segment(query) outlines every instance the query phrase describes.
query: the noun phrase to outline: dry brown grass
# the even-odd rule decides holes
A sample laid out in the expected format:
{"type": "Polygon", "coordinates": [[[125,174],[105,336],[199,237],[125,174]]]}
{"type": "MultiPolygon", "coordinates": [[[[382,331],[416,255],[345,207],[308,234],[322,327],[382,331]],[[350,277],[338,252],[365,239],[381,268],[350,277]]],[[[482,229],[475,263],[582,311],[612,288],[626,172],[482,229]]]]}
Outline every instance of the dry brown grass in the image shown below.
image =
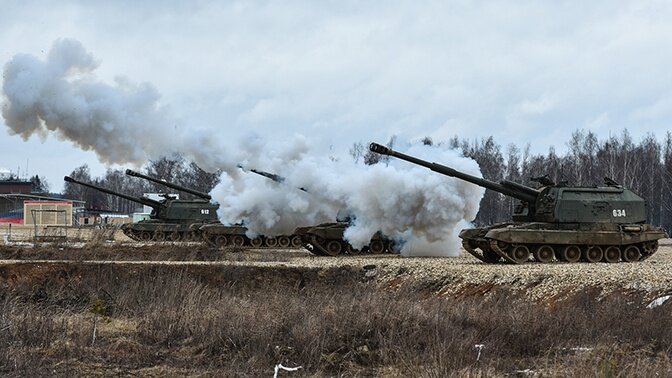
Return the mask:
{"type": "Polygon", "coordinates": [[[500,288],[485,296],[476,295],[457,298],[440,297],[412,289],[386,290],[364,280],[360,271],[340,269],[282,275],[261,270],[242,273],[232,267],[198,275],[185,268],[136,267],[114,268],[98,265],[86,270],[71,271],[3,285],[0,291],[0,375],[17,376],[61,375],[175,375],[272,376],[273,365],[304,366],[300,373],[286,373],[282,376],[411,376],[434,377],[459,376],[474,377],[508,375],[527,369],[545,376],[669,376],[672,372],[672,320],[669,315],[672,303],[647,310],[639,293],[615,293],[598,297],[599,291],[587,290],[556,303],[536,303],[500,288]],[[478,361],[476,344],[485,344],[478,361]]]}
{"type": "Polygon", "coordinates": [[[75,245],[64,243],[57,245],[53,243],[47,243],[24,246],[4,245],[0,244],[0,260],[15,260],[28,261],[32,260],[73,261],[185,261],[193,262],[198,261],[267,262],[286,262],[297,256],[311,256],[308,252],[302,251],[264,250],[256,251],[244,250],[234,247],[219,249],[198,243],[186,243],[176,242],[154,243],[145,245],[137,244],[121,244],[110,243],[107,239],[109,235],[108,230],[100,230],[99,237],[92,239],[86,243],[75,245]]]}

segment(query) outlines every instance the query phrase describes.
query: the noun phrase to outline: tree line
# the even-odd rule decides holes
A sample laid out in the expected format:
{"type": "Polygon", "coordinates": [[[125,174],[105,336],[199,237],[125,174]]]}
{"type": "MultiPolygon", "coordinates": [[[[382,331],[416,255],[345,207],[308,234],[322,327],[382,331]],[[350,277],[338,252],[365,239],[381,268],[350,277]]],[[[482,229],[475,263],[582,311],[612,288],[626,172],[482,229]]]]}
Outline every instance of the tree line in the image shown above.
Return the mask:
{"type": "MultiPolygon", "coordinates": [[[[574,186],[590,186],[603,185],[606,177],[635,192],[647,200],[647,222],[672,231],[672,132],[667,132],[661,144],[653,134],[648,134],[639,142],[634,141],[626,128],[620,135],[611,135],[601,141],[593,131],[575,130],[566,144],[568,148],[562,156],[551,146],[546,154],[533,154],[529,143],[522,147],[512,143],[504,147],[491,136],[471,141],[457,137],[436,143],[428,136],[419,141],[426,145],[445,145],[460,152],[462,156],[474,159],[478,164],[485,179],[498,182],[504,179],[535,187],[540,186],[529,179],[544,176],[554,182],[574,186]]],[[[510,220],[517,200],[492,191],[487,190],[481,202],[479,210],[474,222],[478,227],[510,220]]],[[[386,157],[369,152],[361,141],[353,144],[349,151],[355,162],[361,161],[365,164],[375,164],[387,161],[386,157]]],[[[397,139],[391,138],[387,145],[392,148],[397,139]]]]}
{"type": "MultiPolygon", "coordinates": [[[[546,176],[554,182],[575,186],[588,186],[603,185],[605,176],[631,190],[648,200],[647,219],[649,223],[672,230],[672,132],[667,132],[661,143],[654,135],[649,134],[636,143],[627,130],[600,140],[593,131],[577,130],[572,133],[565,154],[558,154],[553,146],[545,154],[532,154],[530,143],[522,147],[511,143],[504,147],[491,136],[471,141],[455,136],[447,141],[435,142],[429,137],[422,139],[420,143],[446,145],[477,162],[485,179],[496,181],[505,179],[531,186],[538,185],[529,181],[533,177],[546,176]]],[[[178,155],[149,162],[142,170],[145,174],[204,192],[208,192],[217,184],[219,173],[209,173],[178,155]]],[[[102,178],[92,178],[88,166],[84,165],[73,170],[71,177],[136,197],[151,192],[156,193],[175,192],[170,189],[143,179],[127,176],[122,169],[109,169],[102,178]]],[[[136,211],[140,205],[134,202],[66,182],[63,195],[67,198],[86,201],[86,208],[128,213],[136,211]]],[[[481,201],[480,208],[474,223],[480,226],[509,220],[517,200],[488,190],[481,201]]],[[[370,153],[363,143],[357,142],[348,150],[356,162],[367,164],[385,163],[387,157],[370,153]]],[[[386,145],[393,147],[397,140],[393,136],[386,145]]],[[[194,197],[185,193],[180,193],[180,198],[189,199],[194,197]]]]}
{"type": "MultiPolygon", "coordinates": [[[[494,181],[505,179],[535,187],[539,185],[529,181],[534,177],[546,176],[555,183],[564,183],[571,186],[593,186],[605,184],[605,178],[612,180],[635,192],[647,200],[647,223],[661,226],[667,230],[672,230],[672,141],[672,133],[667,132],[661,144],[653,134],[648,134],[638,142],[634,141],[627,129],[619,135],[611,135],[605,139],[599,139],[593,131],[577,130],[572,133],[565,153],[559,156],[553,146],[544,154],[534,154],[530,152],[530,143],[521,148],[515,144],[509,144],[504,148],[491,137],[470,142],[465,139],[453,138],[447,142],[450,147],[461,151],[462,155],[474,159],[479,165],[484,178],[494,181]]],[[[485,225],[509,220],[517,200],[491,191],[486,191],[477,216],[474,222],[478,225],[485,225]]]]}

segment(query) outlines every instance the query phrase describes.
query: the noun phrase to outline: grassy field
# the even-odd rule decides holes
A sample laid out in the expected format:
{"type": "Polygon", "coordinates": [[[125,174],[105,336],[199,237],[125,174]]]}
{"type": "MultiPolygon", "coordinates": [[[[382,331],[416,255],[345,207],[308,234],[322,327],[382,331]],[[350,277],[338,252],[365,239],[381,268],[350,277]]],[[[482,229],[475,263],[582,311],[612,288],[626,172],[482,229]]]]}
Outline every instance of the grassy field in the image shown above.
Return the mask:
{"type": "Polygon", "coordinates": [[[648,293],[629,290],[603,291],[594,286],[560,296],[534,300],[503,285],[456,295],[437,295],[436,289],[426,285],[394,285],[393,281],[377,281],[360,268],[344,264],[324,268],[282,269],[259,266],[211,265],[121,264],[70,262],[16,262],[0,266],[0,376],[134,376],[272,376],[275,364],[303,367],[297,372],[280,372],[280,376],[478,377],[483,376],[601,376],[672,376],[672,316],[672,301],[647,309],[648,293]]]}

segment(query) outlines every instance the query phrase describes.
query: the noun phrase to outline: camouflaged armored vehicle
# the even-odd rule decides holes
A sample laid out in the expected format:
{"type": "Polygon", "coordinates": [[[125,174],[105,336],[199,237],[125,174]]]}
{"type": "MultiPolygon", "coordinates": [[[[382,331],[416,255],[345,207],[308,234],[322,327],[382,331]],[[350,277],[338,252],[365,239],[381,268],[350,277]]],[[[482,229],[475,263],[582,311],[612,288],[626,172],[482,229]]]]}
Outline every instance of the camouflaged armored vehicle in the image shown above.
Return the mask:
{"type": "Polygon", "coordinates": [[[369,245],[361,249],[354,249],[344,238],[345,229],[351,224],[348,220],[334,222],[326,223],[314,226],[300,227],[295,230],[295,234],[300,236],[303,242],[305,248],[314,254],[324,256],[334,256],[347,254],[351,255],[362,254],[371,254],[398,253],[399,248],[396,243],[378,232],[371,239],[369,245]]]}
{"type": "Polygon", "coordinates": [[[143,220],[136,223],[125,223],[121,228],[125,235],[132,239],[142,241],[162,241],[166,240],[175,241],[190,241],[196,239],[190,228],[194,224],[202,224],[218,222],[216,211],[219,206],[209,202],[210,196],[175,184],[165,182],[145,176],[129,170],[127,174],[149,179],[173,188],[197,195],[203,199],[191,200],[179,200],[166,194],[161,201],[154,200],[144,197],[136,197],[117,192],[95,185],[79,181],[67,176],[63,180],[80,185],[151,207],[152,211],[148,220],[143,220]]]}
{"type": "MultiPolygon", "coordinates": [[[[268,237],[260,236],[251,240],[244,235],[247,230],[241,226],[229,226],[207,225],[200,228],[205,239],[212,245],[231,244],[233,239],[234,245],[251,245],[255,247],[269,247],[298,248],[302,246],[313,254],[323,256],[332,256],[350,254],[372,253],[376,254],[397,252],[396,244],[391,240],[383,236],[380,232],[375,234],[368,245],[361,250],[355,249],[344,239],[344,232],[350,224],[350,217],[346,214],[338,214],[337,221],[317,225],[297,228],[292,235],[283,235],[275,237],[268,237]]],[[[241,169],[260,175],[279,183],[285,183],[285,178],[276,174],[254,169],[246,169],[239,165],[241,169]]],[[[309,193],[307,189],[301,187],[296,189],[309,193]]]]}
{"type": "Polygon", "coordinates": [[[462,230],[459,235],[466,251],[485,263],[513,263],[518,264],[531,261],[546,263],[553,261],[578,262],[632,262],[645,260],[657,251],[659,239],[667,237],[663,229],[646,223],[646,203],[640,196],[605,177],[605,186],[593,187],[574,187],[556,184],[544,176],[535,180],[542,186],[534,188],[506,180],[497,183],[473,176],[436,163],[428,162],[393,150],[372,142],[369,149],[377,153],[395,157],[427,168],[445,175],[458,178],[520,200],[514,211],[512,222],[462,230]]]}

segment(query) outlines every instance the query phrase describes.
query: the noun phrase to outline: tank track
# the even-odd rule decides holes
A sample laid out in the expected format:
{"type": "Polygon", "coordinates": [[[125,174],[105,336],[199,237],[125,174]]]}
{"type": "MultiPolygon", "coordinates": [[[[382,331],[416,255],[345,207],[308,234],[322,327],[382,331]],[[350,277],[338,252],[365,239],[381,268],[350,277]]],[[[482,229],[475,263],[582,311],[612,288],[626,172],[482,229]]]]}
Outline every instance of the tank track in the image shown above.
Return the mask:
{"type": "Polygon", "coordinates": [[[146,242],[154,241],[161,242],[167,241],[168,242],[185,242],[200,241],[193,232],[187,231],[172,231],[166,232],[158,230],[136,230],[128,228],[123,228],[122,231],[126,236],[135,241],[146,242]]]}
{"type": "Polygon", "coordinates": [[[340,239],[325,239],[316,235],[303,234],[303,246],[312,253],[319,256],[344,256],[367,255],[398,254],[399,250],[393,240],[371,240],[370,244],[360,250],[352,247],[347,241],[340,239]]]}
{"type": "Polygon", "coordinates": [[[483,238],[464,238],[461,245],[467,252],[481,261],[488,264],[521,264],[529,262],[541,263],[562,262],[587,262],[591,263],[602,262],[615,263],[644,261],[653,255],[658,249],[659,244],[657,240],[621,245],[590,245],[572,244],[568,245],[552,244],[512,244],[493,239],[483,238]]]}
{"type": "Polygon", "coordinates": [[[234,234],[210,233],[204,231],[201,236],[204,241],[209,245],[216,248],[233,247],[249,248],[268,249],[274,248],[291,249],[297,249],[302,247],[303,243],[300,236],[296,235],[282,235],[274,237],[269,237],[261,236],[251,239],[244,234],[232,233],[234,234]]]}

